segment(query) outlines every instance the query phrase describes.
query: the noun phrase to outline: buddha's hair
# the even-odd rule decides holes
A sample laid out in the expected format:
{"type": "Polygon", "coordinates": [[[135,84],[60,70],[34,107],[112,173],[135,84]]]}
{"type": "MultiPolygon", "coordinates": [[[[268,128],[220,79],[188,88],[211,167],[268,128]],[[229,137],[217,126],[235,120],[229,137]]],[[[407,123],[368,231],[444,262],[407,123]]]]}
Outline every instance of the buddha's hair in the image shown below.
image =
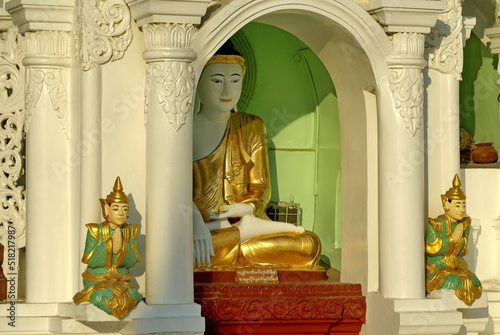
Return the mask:
{"type": "Polygon", "coordinates": [[[244,76],[246,70],[245,61],[241,54],[235,49],[230,39],[221,46],[213,56],[209,59],[205,65],[205,67],[211,64],[218,63],[229,64],[233,63],[238,64],[242,67],[242,72],[244,76]]]}

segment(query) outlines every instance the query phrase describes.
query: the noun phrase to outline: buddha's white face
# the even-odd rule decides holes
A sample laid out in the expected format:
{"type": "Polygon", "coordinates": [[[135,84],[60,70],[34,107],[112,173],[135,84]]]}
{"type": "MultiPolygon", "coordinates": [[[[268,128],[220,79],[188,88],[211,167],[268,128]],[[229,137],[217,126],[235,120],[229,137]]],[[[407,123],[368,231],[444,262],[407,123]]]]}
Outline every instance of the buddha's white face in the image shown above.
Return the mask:
{"type": "Polygon", "coordinates": [[[124,203],[111,203],[109,206],[105,204],[105,210],[107,217],[109,223],[111,224],[112,228],[114,228],[113,225],[116,226],[121,226],[125,223],[128,216],[128,213],[129,209],[128,204],[124,203]]]}
{"type": "Polygon", "coordinates": [[[452,200],[451,203],[447,201],[445,202],[443,206],[445,210],[445,214],[450,218],[456,221],[458,221],[462,220],[465,215],[466,211],[466,204],[465,200],[452,200]]]}
{"type": "Polygon", "coordinates": [[[224,63],[214,63],[205,67],[198,84],[198,98],[200,99],[202,111],[205,109],[216,112],[227,112],[233,109],[240,97],[242,88],[242,81],[243,79],[242,68],[239,64],[233,63],[226,64],[224,63]]]}

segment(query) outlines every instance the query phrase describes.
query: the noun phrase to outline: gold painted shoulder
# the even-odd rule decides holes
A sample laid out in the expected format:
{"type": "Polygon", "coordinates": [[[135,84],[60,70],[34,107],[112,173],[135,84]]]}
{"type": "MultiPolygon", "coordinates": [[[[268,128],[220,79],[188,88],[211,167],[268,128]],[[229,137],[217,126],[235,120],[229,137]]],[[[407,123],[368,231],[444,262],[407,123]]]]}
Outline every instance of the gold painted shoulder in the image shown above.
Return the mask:
{"type": "Polygon", "coordinates": [[[86,226],[90,234],[94,239],[99,240],[99,224],[93,223],[88,223],[90,224],[86,224],[86,226]]]}

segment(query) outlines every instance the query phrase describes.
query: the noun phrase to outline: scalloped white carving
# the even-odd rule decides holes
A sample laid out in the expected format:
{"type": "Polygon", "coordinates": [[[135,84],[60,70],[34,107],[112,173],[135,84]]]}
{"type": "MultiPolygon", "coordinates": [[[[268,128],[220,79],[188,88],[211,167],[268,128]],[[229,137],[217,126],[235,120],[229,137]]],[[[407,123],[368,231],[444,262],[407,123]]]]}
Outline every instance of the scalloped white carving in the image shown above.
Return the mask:
{"type": "Polygon", "coordinates": [[[121,59],[131,42],[133,34],[130,26],[131,20],[131,16],[130,11],[124,0],[78,0],[75,9],[75,36],[74,34],[76,53],[76,58],[81,64],[84,70],[88,70],[92,68],[97,64],[104,64],[111,61],[121,59]]]}
{"type": "Polygon", "coordinates": [[[185,49],[189,48],[193,37],[197,29],[191,24],[165,23],[160,24],[148,24],[143,26],[143,30],[145,38],[146,48],[176,48],[185,49]]]}
{"type": "Polygon", "coordinates": [[[147,92],[154,88],[163,111],[167,117],[170,124],[178,131],[184,125],[187,114],[190,112],[193,100],[194,84],[194,71],[191,65],[185,62],[156,62],[148,65],[147,73],[148,81],[148,87],[147,92]]]}
{"type": "MultiPolygon", "coordinates": [[[[185,122],[187,114],[190,112],[194,94],[194,71],[190,63],[191,61],[188,56],[190,53],[184,51],[189,50],[190,44],[196,30],[194,26],[190,24],[148,24],[143,27],[147,49],[155,49],[174,50],[178,57],[174,60],[150,62],[147,68],[146,98],[153,89],[156,94],[162,109],[168,119],[169,123],[174,127],[176,131],[180,129],[185,122]]],[[[147,115],[148,101],[146,101],[145,108],[145,120],[147,115]]]]}
{"type": "MultiPolygon", "coordinates": [[[[69,135],[68,128],[69,124],[68,111],[69,105],[64,74],[67,70],[63,67],[51,65],[44,66],[40,65],[26,66],[26,76],[27,80],[26,87],[26,123],[25,128],[28,133],[30,120],[34,110],[36,110],[42,93],[48,93],[53,108],[56,113],[63,131],[69,140],[69,135]]],[[[70,38],[68,32],[58,31],[39,31],[25,34],[25,44],[26,58],[40,58],[57,56],[61,59],[69,57],[70,38]]]]}
{"type": "Polygon", "coordinates": [[[406,127],[411,133],[413,135],[415,135],[421,124],[423,115],[423,75],[421,69],[409,68],[401,68],[397,69],[390,69],[389,74],[389,80],[390,86],[395,102],[395,106],[398,112],[403,119],[406,127]]]}
{"type": "Polygon", "coordinates": [[[10,269],[6,267],[9,242],[10,246],[14,245],[17,249],[25,246],[25,202],[24,187],[17,184],[20,178],[24,174],[22,150],[24,139],[24,70],[22,64],[22,60],[24,56],[22,45],[22,37],[18,33],[17,28],[13,27],[7,31],[5,36],[0,42],[0,176],[0,197],[2,206],[0,206],[0,243],[5,245],[4,272],[17,272],[17,268],[10,269]]]}
{"type": "Polygon", "coordinates": [[[463,25],[461,0],[444,0],[445,4],[445,9],[439,16],[436,25],[426,37],[426,54],[428,54],[428,66],[445,74],[450,74],[455,80],[460,80],[463,67],[463,25]]]}
{"type": "Polygon", "coordinates": [[[394,51],[392,57],[393,61],[390,65],[389,74],[389,83],[395,104],[395,108],[403,119],[406,127],[411,133],[414,136],[420,127],[423,116],[423,99],[424,89],[422,67],[425,63],[423,58],[424,44],[424,35],[417,33],[398,33],[393,36],[394,51]]]}

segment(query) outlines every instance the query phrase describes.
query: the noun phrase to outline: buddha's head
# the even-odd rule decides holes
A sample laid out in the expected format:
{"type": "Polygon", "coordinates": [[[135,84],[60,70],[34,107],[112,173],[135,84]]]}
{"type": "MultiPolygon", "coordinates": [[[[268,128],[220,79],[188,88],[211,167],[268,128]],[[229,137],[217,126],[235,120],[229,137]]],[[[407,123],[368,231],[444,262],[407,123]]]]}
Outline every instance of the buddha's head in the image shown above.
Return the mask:
{"type": "Polygon", "coordinates": [[[216,112],[227,112],[233,110],[237,103],[241,95],[243,79],[246,70],[244,59],[233,47],[229,40],[220,48],[214,56],[212,56],[206,64],[199,81],[197,91],[197,108],[202,109],[206,108],[216,112]]]}
{"type": "Polygon", "coordinates": [[[114,184],[113,191],[104,199],[100,199],[102,209],[102,213],[105,220],[109,222],[110,226],[114,229],[121,226],[126,223],[126,219],[128,218],[129,205],[128,207],[129,199],[123,191],[123,187],[121,183],[120,177],[117,177],[114,184]]]}
{"type": "Polygon", "coordinates": [[[445,214],[448,218],[454,221],[459,221],[463,219],[465,215],[466,211],[466,197],[460,188],[461,184],[459,177],[456,174],[452,183],[452,187],[446,193],[441,196],[442,203],[445,214]]]}

